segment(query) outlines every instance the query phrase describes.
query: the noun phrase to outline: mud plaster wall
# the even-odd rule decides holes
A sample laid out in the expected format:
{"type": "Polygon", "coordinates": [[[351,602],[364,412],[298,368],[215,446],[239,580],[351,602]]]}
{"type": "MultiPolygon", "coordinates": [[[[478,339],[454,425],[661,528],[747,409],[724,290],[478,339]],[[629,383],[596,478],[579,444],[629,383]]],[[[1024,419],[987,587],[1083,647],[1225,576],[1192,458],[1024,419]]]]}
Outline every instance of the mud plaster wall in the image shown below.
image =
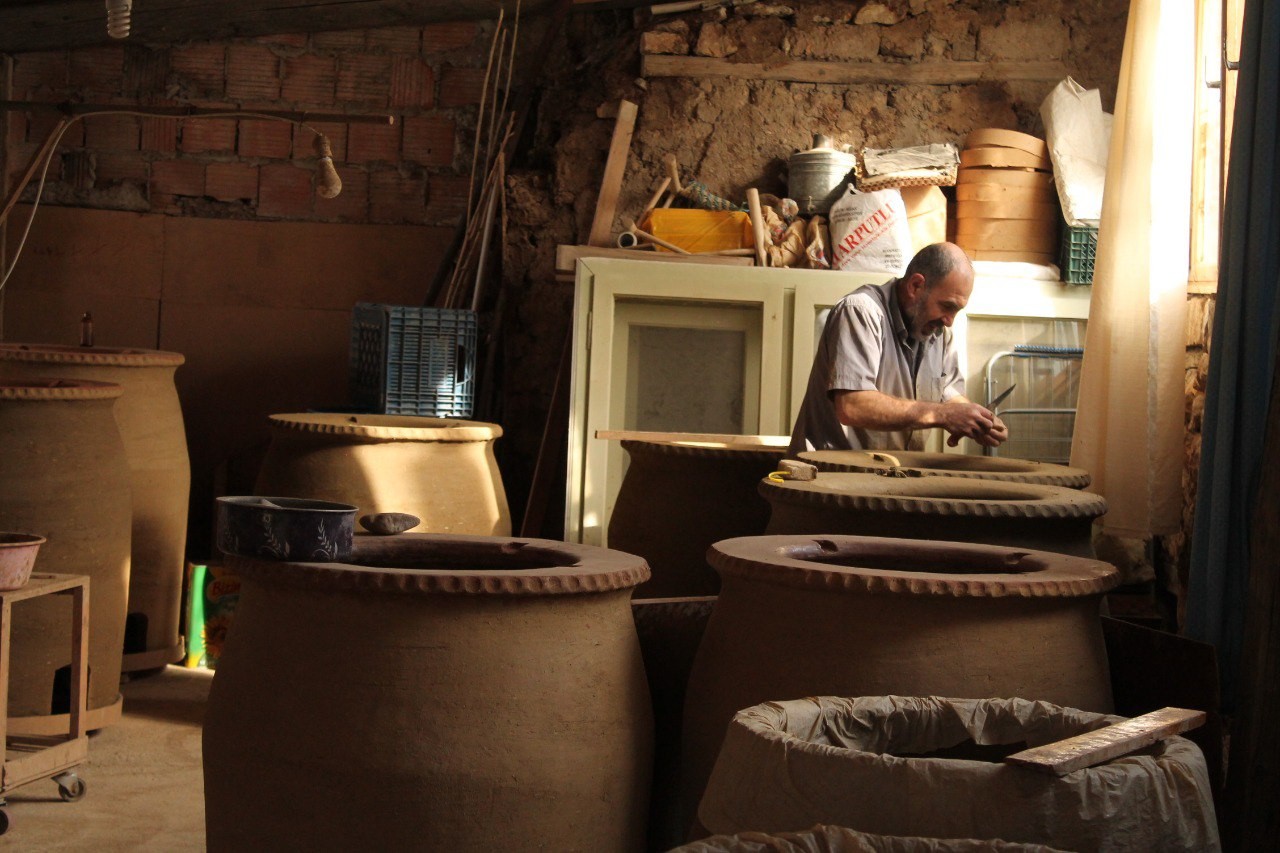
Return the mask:
{"type": "Polygon", "coordinates": [[[619,219],[639,212],[665,173],[664,156],[675,154],[685,180],[696,178],[721,195],[740,200],[748,186],[785,196],[784,162],[793,151],[810,147],[813,132],[822,132],[856,147],[890,147],[938,141],[960,142],[975,127],[1001,127],[1039,133],[1038,105],[1057,81],[1011,82],[998,80],[968,85],[839,85],[718,78],[638,77],[641,53],[717,57],[737,62],[766,63],[805,60],[911,66],[920,62],[1058,61],[1082,84],[1100,89],[1105,110],[1113,108],[1128,5],[1127,0],[1026,0],[920,0],[860,3],[807,1],[782,4],[760,2],[732,9],[650,18],[634,13],[579,15],[569,19],[566,36],[547,58],[533,152],[508,178],[510,225],[504,263],[509,284],[519,293],[518,320],[508,340],[506,394],[508,469],[516,482],[524,482],[536,453],[562,343],[568,334],[572,288],[554,281],[553,254],[555,244],[586,242],[619,98],[639,104],[639,114],[619,204],[619,219]]]}

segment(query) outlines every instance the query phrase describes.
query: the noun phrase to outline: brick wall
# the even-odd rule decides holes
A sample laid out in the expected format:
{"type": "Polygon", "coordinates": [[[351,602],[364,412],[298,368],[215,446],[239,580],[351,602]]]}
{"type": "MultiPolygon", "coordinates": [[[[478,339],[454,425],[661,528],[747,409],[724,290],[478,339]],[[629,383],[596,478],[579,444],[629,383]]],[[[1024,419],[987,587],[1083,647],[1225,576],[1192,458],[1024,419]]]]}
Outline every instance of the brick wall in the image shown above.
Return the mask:
{"type": "MultiPolygon", "coordinates": [[[[147,118],[134,115],[92,116],[73,123],[60,143],[43,198],[74,201],[78,206],[224,218],[301,220],[356,223],[452,225],[463,211],[449,196],[466,191],[471,143],[492,24],[459,22],[434,25],[267,37],[155,49],[131,43],[64,51],[19,54],[14,57],[12,98],[57,103],[66,101],[117,106],[122,110],[183,104],[230,111],[259,109],[395,116],[392,127],[338,121],[315,126],[329,138],[344,191],[331,201],[316,196],[317,164],[312,132],[285,122],[248,118],[147,118]]],[[[10,114],[9,180],[39,148],[57,119],[50,113],[10,114]]]]}

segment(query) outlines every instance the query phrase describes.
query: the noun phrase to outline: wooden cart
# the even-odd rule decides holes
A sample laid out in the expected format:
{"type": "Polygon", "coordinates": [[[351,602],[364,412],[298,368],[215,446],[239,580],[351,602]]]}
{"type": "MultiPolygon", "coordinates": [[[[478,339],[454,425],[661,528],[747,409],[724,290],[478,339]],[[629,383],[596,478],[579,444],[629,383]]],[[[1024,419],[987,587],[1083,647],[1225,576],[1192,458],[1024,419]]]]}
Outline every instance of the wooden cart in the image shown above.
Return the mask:
{"type": "MultiPolygon", "coordinates": [[[[0,740],[6,747],[0,766],[0,806],[4,805],[3,797],[16,788],[49,777],[57,784],[63,801],[75,801],[84,796],[86,785],[72,769],[85,761],[89,749],[85,724],[88,680],[89,594],[89,576],[79,575],[33,573],[28,583],[17,590],[0,591],[0,740]],[[55,736],[8,736],[8,695],[11,645],[10,640],[13,603],[55,593],[72,597],[71,644],[70,728],[68,734],[55,736]]],[[[8,829],[9,819],[0,809],[0,836],[8,829]]]]}

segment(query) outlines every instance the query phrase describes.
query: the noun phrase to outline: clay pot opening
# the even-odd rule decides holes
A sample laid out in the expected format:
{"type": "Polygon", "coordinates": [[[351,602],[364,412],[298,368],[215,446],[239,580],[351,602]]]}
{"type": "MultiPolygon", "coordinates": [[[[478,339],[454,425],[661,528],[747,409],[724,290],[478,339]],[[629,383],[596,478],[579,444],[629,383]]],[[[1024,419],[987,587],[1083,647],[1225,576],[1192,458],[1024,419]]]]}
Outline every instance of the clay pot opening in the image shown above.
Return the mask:
{"type": "Polygon", "coordinates": [[[35,544],[42,544],[46,541],[45,537],[34,534],[9,532],[0,532],[0,548],[11,547],[17,547],[35,544]]]}
{"type": "Polygon", "coordinates": [[[1011,502],[1033,502],[1045,499],[1043,492],[1019,489],[1018,484],[1004,483],[995,484],[988,481],[960,478],[926,478],[916,485],[900,489],[890,488],[884,494],[907,498],[934,499],[947,501],[970,500],[994,503],[1011,502]],[[937,482],[929,482],[930,479],[937,479],[937,482]]]}
{"type": "Polygon", "coordinates": [[[902,467],[910,468],[914,467],[947,471],[984,472],[995,473],[1029,473],[1037,470],[1037,463],[1024,460],[1004,459],[958,454],[936,454],[930,458],[914,464],[906,459],[902,459],[902,467]]]}
{"type": "Polygon", "coordinates": [[[997,565],[989,554],[954,554],[941,559],[931,555],[882,553],[878,554],[844,554],[795,557],[807,562],[865,570],[925,574],[968,575],[1025,574],[1043,570],[1043,566],[1024,560],[1004,565],[997,565]]]}
{"type": "Polygon", "coordinates": [[[405,542],[404,547],[376,547],[358,545],[352,559],[353,563],[363,567],[396,570],[511,572],[544,570],[577,567],[581,561],[577,555],[550,548],[534,546],[518,542],[441,543],[437,545],[419,542],[405,542]]]}

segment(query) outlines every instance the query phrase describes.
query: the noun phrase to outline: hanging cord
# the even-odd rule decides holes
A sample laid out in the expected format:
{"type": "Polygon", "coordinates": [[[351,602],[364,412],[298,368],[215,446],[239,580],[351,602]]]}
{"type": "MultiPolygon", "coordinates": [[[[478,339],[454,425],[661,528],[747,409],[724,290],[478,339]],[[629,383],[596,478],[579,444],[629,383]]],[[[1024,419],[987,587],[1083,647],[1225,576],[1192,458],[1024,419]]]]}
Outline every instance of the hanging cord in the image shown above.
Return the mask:
{"type": "MultiPolygon", "coordinates": [[[[282,121],[312,132],[316,137],[313,144],[320,166],[320,181],[316,193],[325,198],[335,197],[340,191],[342,184],[334,168],[328,137],[302,119],[264,112],[241,110],[185,112],[165,108],[152,110],[122,109],[94,109],[89,111],[66,114],[52,130],[33,161],[32,167],[15,188],[0,215],[0,227],[7,221],[9,213],[34,175],[34,170],[43,158],[43,165],[29,217],[10,263],[0,279],[0,293],[4,289],[20,258],[42,197],[49,167],[62,137],[74,122],[90,116],[125,115],[147,118],[203,119],[208,118],[243,118],[282,121]]],[[[346,121],[393,123],[392,116],[346,116],[338,115],[322,117],[346,121]]],[[[49,109],[51,105],[33,104],[29,105],[49,109]]],[[[0,106],[18,106],[10,101],[0,106]]]]}

